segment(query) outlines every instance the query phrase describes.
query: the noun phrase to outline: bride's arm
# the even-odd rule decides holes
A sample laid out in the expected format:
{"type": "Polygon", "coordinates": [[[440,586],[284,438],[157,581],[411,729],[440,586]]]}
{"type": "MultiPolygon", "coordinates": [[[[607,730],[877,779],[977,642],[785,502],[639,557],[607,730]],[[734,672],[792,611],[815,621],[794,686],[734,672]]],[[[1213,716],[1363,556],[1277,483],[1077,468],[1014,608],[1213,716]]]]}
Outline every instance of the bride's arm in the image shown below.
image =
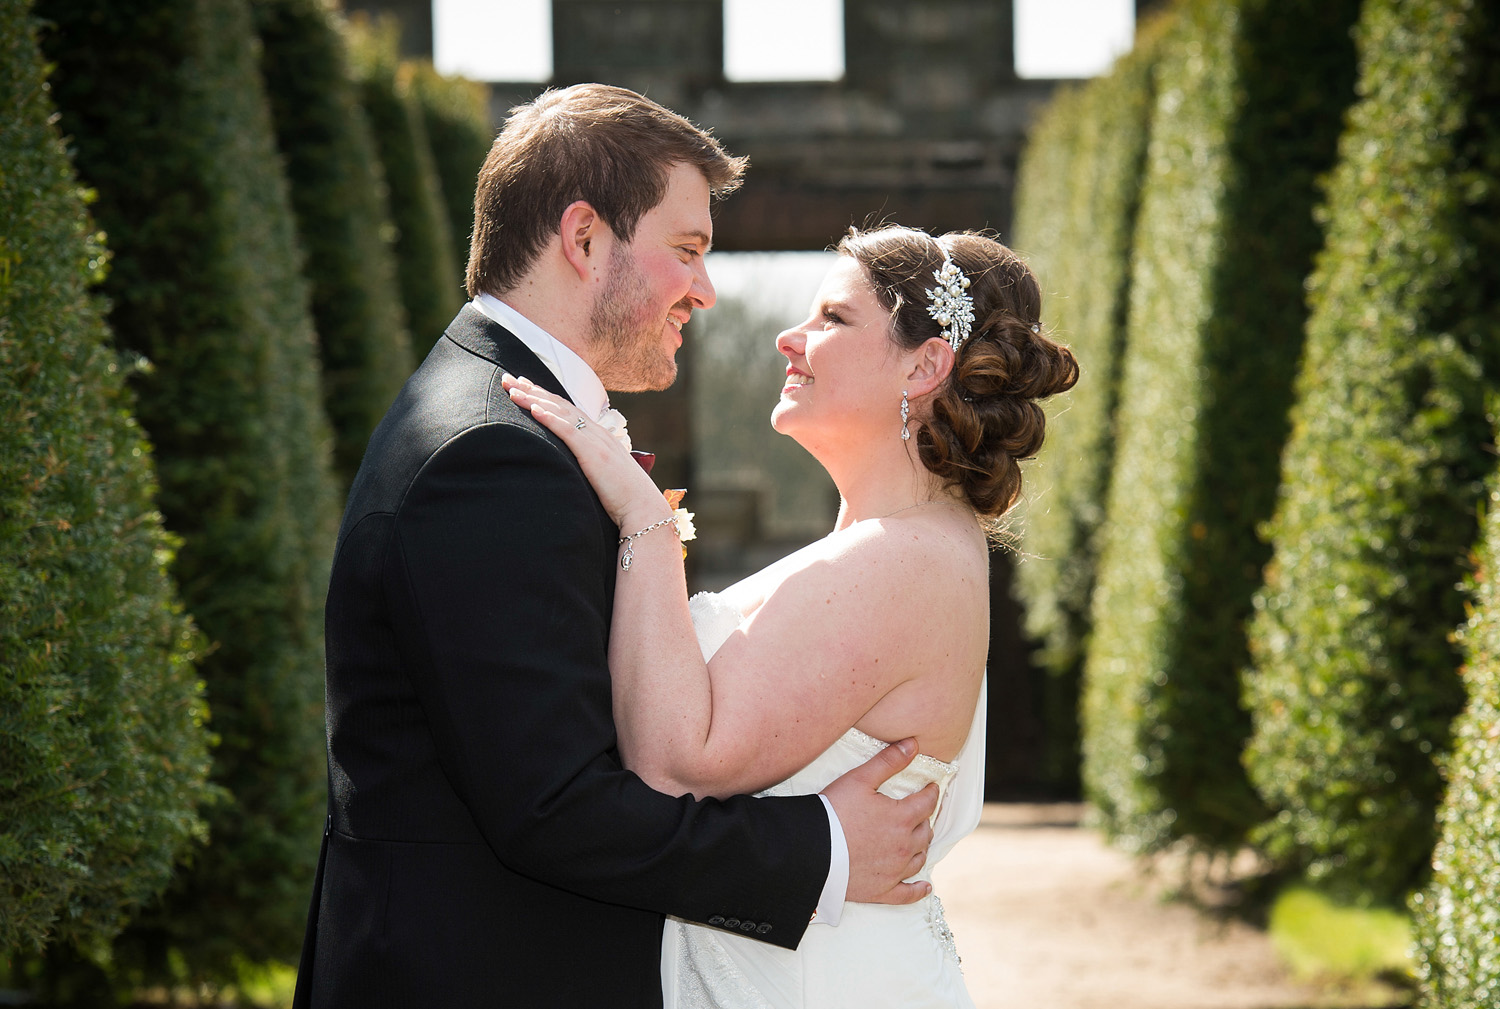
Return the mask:
{"type": "MultiPolygon", "coordinates": [[[[617,576],[609,651],[615,714],[622,759],[651,786],[669,793],[722,796],[751,792],[780,780],[807,764],[907,676],[919,660],[942,663],[945,656],[926,649],[927,642],[956,640],[942,608],[930,606],[931,558],[873,523],[844,535],[839,552],[788,577],[752,617],[729,637],[705,668],[689,616],[681,546],[669,524],[630,539],[631,565],[617,576]]],[[[506,382],[514,399],[569,445],[622,533],[634,534],[671,515],[655,485],[597,424],[574,428],[578,409],[531,385],[506,382]]]]}

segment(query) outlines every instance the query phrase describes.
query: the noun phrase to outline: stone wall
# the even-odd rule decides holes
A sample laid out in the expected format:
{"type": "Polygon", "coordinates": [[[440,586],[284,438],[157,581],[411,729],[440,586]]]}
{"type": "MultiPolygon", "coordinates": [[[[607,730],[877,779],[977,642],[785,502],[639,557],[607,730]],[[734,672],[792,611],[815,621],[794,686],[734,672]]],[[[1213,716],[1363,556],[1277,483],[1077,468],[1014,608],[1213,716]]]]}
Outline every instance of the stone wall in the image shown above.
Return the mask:
{"type": "MultiPolygon", "coordinates": [[[[1011,0],[845,0],[845,78],[835,82],[730,84],[723,77],[723,20],[721,0],[553,0],[555,85],[600,80],[632,87],[714,130],[732,152],[750,157],[752,167],[743,190],[719,209],[716,242],[721,250],[823,249],[851,224],[892,219],[936,231],[986,227],[1008,234],[1015,164],[1031,117],[1052,91],[1055,82],[1018,80],[1013,72],[1011,0]]],[[[534,95],[538,87],[498,85],[494,91],[497,123],[509,107],[534,95]]]]}

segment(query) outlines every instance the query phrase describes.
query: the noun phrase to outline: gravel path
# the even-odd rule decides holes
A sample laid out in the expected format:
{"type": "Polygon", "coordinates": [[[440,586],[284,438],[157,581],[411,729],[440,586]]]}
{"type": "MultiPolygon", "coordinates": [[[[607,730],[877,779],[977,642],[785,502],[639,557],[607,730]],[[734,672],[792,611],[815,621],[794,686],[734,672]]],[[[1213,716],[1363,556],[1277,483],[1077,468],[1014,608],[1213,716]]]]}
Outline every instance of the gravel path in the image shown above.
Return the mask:
{"type": "Polygon", "coordinates": [[[1082,806],[989,804],[977,832],[963,841],[936,870],[935,882],[960,951],[969,988],[979,1009],[1298,1009],[1339,1004],[1323,993],[1290,979],[1264,934],[1242,923],[1213,921],[1184,904],[1164,902],[1129,857],[1106,846],[1095,832],[1078,827],[1082,806]]]}

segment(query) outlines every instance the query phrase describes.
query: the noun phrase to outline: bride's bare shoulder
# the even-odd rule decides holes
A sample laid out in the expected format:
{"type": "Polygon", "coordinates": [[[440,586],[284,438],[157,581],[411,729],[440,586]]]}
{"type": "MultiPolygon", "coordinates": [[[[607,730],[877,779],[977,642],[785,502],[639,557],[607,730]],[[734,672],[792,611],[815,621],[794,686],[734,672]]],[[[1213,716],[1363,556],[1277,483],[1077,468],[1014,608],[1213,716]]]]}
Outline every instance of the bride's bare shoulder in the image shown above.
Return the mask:
{"type": "Polygon", "coordinates": [[[975,519],[956,510],[943,509],[930,513],[918,513],[856,522],[787,558],[786,577],[797,571],[822,569],[828,576],[850,585],[896,584],[910,600],[911,591],[927,591],[944,595],[968,593],[972,584],[988,582],[988,559],[984,536],[975,519]]]}
{"type": "Polygon", "coordinates": [[[748,617],[783,585],[828,581],[850,586],[863,585],[866,590],[885,584],[938,594],[938,598],[968,594],[975,583],[983,585],[988,581],[987,550],[982,532],[966,514],[900,516],[856,522],[799,549],[724,590],[724,594],[748,617]]]}
{"type": "Polygon", "coordinates": [[[968,513],[953,509],[937,509],[857,522],[828,538],[830,561],[841,557],[902,565],[918,562],[925,567],[959,565],[966,574],[969,567],[987,568],[987,552],[983,533],[975,519],[968,513]]]}

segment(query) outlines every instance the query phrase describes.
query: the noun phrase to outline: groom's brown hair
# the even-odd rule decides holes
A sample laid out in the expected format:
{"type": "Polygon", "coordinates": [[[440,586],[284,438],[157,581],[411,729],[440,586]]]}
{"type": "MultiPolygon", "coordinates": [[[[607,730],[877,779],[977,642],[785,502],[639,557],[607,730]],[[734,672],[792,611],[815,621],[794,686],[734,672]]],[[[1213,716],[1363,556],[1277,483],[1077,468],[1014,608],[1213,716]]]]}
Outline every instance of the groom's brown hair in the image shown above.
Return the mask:
{"type": "Polygon", "coordinates": [[[723,197],[739,186],[747,161],[728,154],[716,139],[681,116],[632,91],[602,84],[582,84],[562,89],[549,89],[532,101],[512,109],[479,174],[475,199],[475,219],[466,279],[468,294],[503,294],[519,282],[557,228],[563,211],[576,200],[587,201],[621,241],[629,242],[641,217],[665,198],[669,173],[676,164],[690,164],[701,170],[715,197],[723,197]]]}

